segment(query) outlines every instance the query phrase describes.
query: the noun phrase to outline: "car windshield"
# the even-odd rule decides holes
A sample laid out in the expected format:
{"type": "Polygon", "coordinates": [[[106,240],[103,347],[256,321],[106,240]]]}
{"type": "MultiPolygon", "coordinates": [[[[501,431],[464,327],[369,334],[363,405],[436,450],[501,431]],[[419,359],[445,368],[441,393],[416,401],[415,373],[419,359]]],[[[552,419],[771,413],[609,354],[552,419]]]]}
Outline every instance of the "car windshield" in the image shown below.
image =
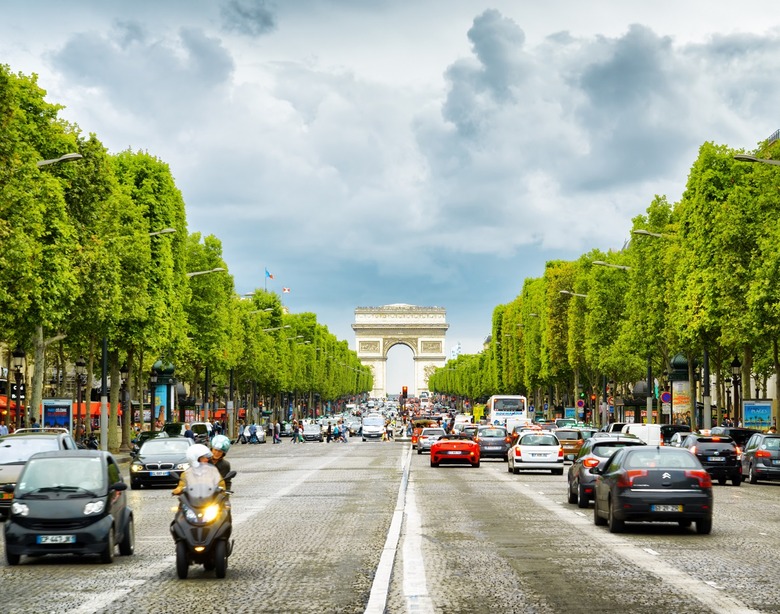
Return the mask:
{"type": "Polygon", "coordinates": [[[571,440],[579,440],[581,437],[579,431],[560,429],[556,430],[556,435],[560,441],[560,439],[571,440]]]}
{"type": "Polygon", "coordinates": [[[319,425],[315,424],[305,424],[303,429],[305,433],[309,433],[310,432],[315,433],[319,433],[321,432],[321,428],[319,425]]]}
{"type": "Polygon", "coordinates": [[[763,442],[761,446],[764,449],[772,450],[776,450],[780,449],[780,438],[776,437],[766,437],[763,442]]]}
{"type": "Polygon", "coordinates": [[[143,455],[155,455],[176,454],[181,455],[185,454],[190,444],[190,440],[186,438],[180,439],[153,439],[144,443],[139,452],[143,455]]]}
{"type": "Polygon", "coordinates": [[[191,426],[191,430],[196,434],[201,435],[207,435],[208,433],[208,428],[206,424],[195,424],[191,426]]]}
{"type": "Polygon", "coordinates": [[[428,437],[439,437],[445,435],[444,429],[432,428],[427,428],[422,430],[422,435],[428,437]]]}
{"type": "Polygon", "coordinates": [[[479,436],[483,438],[494,437],[506,437],[507,433],[505,429],[495,428],[487,428],[479,431],[479,436]]]}
{"type": "Polygon", "coordinates": [[[667,469],[694,469],[699,468],[699,464],[695,457],[687,451],[673,448],[648,448],[636,451],[628,452],[624,465],[628,469],[658,468],[667,469]]]}
{"type": "Polygon", "coordinates": [[[630,446],[644,445],[643,443],[627,441],[614,441],[616,442],[601,443],[594,446],[591,453],[602,458],[608,458],[612,453],[618,449],[630,446]]]}
{"type": "Polygon", "coordinates": [[[384,418],[381,416],[368,416],[363,419],[363,426],[384,426],[384,418]]]}
{"type": "Polygon", "coordinates": [[[520,440],[520,445],[545,446],[558,446],[559,444],[558,440],[553,435],[548,435],[526,434],[520,440]]]}
{"type": "Polygon", "coordinates": [[[85,492],[95,494],[106,490],[105,476],[101,459],[97,457],[75,457],[59,456],[52,458],[41,458],[31,459],[27,464],[16,487],[16,496],[20,497],[26,494],[36,494],[47,495],[51,493],[72,493],[76,496],[83,496],[85,492]]]}
{"type": "Polygon", "coordinates": [[[55,435],[50,437],[11,437],[3,439],[0,443],[0,464],[12,464],[25,463],[33,454],[46,451],[55,451],[59,449],[58,439],[55,435]]]}

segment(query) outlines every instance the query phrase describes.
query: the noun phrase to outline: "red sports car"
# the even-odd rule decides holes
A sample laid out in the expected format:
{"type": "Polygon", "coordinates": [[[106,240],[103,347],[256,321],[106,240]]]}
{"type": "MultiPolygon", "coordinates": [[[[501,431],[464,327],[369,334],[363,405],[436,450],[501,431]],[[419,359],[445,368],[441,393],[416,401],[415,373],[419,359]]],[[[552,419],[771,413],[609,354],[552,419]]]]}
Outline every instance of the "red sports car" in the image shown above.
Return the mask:
{"type": "Polygon", "coordinates": [[[475,467],[480,467],[480,451],[479,444],[473,440],[470,436],[459,434],[449,434],[440,438],[431,445],[430,452],[430,463],[431,467],[438,467],[440,463],[468,463],[475,467]]]}

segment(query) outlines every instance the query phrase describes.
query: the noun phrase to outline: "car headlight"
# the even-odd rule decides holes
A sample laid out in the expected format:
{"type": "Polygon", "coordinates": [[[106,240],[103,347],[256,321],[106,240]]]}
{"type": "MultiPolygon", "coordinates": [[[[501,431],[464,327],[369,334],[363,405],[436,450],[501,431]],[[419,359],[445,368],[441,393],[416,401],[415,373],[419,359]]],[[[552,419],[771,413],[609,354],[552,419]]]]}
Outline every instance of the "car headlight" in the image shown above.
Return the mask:
{"type": "Polygon", "coordinates": [[[188,469],[190,465],[189,464],[188,462],[183,462],[185,463],[181,463],[176,466],[176,470],[178,470],[183,471],[188,469]]]}
{"type": "Polygon", "coordinates": [[[11,513],[14,515],[23,516],[27,516],[29,513],[29,507],[25,504],[17,502],[14,502],[11,507],[11,513]]]}
{"type": "Polygon", "coordinates": [[[131,472],[137,472],[142,471],[144,467],[143,464],[139,463],[135,463],[131,464],[131,472]]]}
{"type": "Polygon", "coordinates": [[[105,507],[105,502],[101,500],[99,501],[94,501],[86,504],[83,511],[83,515],[90,515],[102,513],[105,507]]]}

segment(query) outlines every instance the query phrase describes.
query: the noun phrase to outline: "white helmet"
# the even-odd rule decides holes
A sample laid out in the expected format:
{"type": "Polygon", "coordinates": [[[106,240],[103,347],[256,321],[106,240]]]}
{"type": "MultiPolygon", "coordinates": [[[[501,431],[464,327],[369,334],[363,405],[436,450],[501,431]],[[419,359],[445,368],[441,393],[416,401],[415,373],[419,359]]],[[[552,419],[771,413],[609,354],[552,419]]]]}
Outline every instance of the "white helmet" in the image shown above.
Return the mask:
{"type": "Polygon", "coordinates": [[[197,467],[199,464],[199,459],[202,457],[212,458],[212,452],[208,447],[202,444],[194,444],[187,449],[186,456],[191,467],[197,467]]]}

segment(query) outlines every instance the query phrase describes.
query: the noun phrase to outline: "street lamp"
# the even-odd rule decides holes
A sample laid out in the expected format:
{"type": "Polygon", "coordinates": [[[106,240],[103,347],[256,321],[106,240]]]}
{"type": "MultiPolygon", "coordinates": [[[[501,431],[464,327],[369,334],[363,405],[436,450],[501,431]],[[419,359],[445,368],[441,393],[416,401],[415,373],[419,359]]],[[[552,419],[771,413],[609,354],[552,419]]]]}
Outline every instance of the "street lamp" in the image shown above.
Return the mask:
{"type": "Polygon", "coordinates": [[[81,159],[84,157],[78,153],[68,153],[63,155],[58,158],[38,161],[36,164],[38,168],[49,165],[81,159]]]}
{"type": "Polygon", "coordinates": [[[148,234],[149,237],[159,236],[159,235],[175,233],[177,229],[173,228],[165,228],[158,231],[150,232],[148,234]]]}
{"type": "Polygon", "coordinates": [[[732,156],[735,160],[744,162],[759,163],[773,165],[780,165],[780,160],[758,158],[754,156],[743,154],[739,154],[732,156]]]}
{"type": "Polygon", "coordinates": [[[741,426],[742,414],[740,404],[740,396],[739,391],[741,383],[741,363],[736,355],[731,364],[731,366],[734,394],[734,426],[741,426]]]}
{"type": "Polygon", "coordinates": [[[253,310],[246,313],[250,314],[253,314],[265,312],[269,312],[273,311],[274,307],[269,307],[269,308],[253,310]]]}
{"type": "Polygon", "coordinates": [[[126,361],[119,369],[121,385],[120,394],[120,407],[122,411],[122,432],[123,436],[120,446],[120,451],[127,451],[130,449],[129,442],[129,427],[131,419],[130,413],[131,413],[127,397],[127,382],[129,371],[126,361]]]}
{"type": "Polygon", "coordinates": [[[22,386],[23,371],[26,355],[24,351],[18,346],[12,353],[12,362],[14,370],[16,389],[15,401],[16,409],[16,418],[17,428],[21,427],[21,404],[20,402],[22,393],[21,384],[22,386]]]}
{"type": "Polygon", "coordinates": [[[187,278],[191,278],[195,276],[204,275],[212,273],[224,271],[227,270],[221,267],[217,267],[212,269],[199,271],[191,272],[186,273],[187,278]]]}
{"type": "MultiPolygon", "coordinates": [[[[82,396],[84,381],[83,379],[86,374],[86,363],[84,358],[82,355],[75,363],[77,394],[77,428],[79,425],[78,423],[81,419],[81,410],[82,396]]],[[[85,429],[82,435],[86,433],[86,424],[85,429]]],[[[85,423],[87,418],[85,413],[85,423]]],[[[76,432],[79,432],[78,427],[76,432]]]]}
{"type": "Polygon", "coordinates": [[[566,295],[587,298],[587,294],[582,294],[567,290],[559,290],[560,293],[566,295]]]}
{"type": "Polygon", "coordinates": [[[627,271],[632,269],[630,266],[614,264],[603,261],[597,260],[599,261],[593,261],[592,264],[597,266],[601,266],[605,267],[618,269],[627,271]]]}
{"type": "Polygon", "coordinates": [[[269,332],[276,331],[284,329],[288,329],[291,328],[291,325],[284,325],[284,326],[262,329],[262,332],[269,332]]]}

